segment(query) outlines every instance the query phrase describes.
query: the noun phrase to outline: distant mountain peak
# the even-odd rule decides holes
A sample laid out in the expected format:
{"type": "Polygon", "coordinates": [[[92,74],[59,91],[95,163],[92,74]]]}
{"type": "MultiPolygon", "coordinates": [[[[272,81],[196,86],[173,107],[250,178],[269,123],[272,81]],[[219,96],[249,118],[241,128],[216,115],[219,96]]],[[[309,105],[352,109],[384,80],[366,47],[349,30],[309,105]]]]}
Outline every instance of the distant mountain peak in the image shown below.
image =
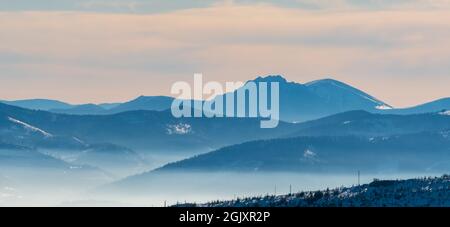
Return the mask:
{"type": "Polygon", "coordinates": [[[281,75],[267,75],[269,76],[262,77],[260,76],[256,78],[253,82],[272,82],[287,83],[287,80],[281,75]]]}
{"type": "Polygon", "coordinates": [[[310,86],[322,84],[328,84],[338,86],[346,85],[345,86],[351,87],[351,86],[340,81],[330,78],[325,78],[323,79],[316,80],[306,83],[305,82],[305,86],[310,86]]]}
{"type": "Polygon", "coordinates": [[[61,109],[68,109],[74,107],[74,106],[68,103],[62,102],[57,100],[45,99],[23,99],[25,100],[5,101],[0,101],[1,102],[6,104],[20,107],[29,109],[40,110],[61,109]]]}
{"type": "MultiPolygon", "coordinates": [[[[341,90],[339,91],[344,91],[360,97],[369,101],[377,105],[374,108],[383,110],[387,109],[391,109],[394,108],[390,105],[368,94],[363,91],[343,82],[329,78],[325,78],[327,79],[322,79],[309,82],[305,84],[305,86],[316,91],[316,92],[322,90],[322,94],[327,93],[332,90],[336,91],[341,90]]],[[[331,95],[337,95],[335,94],[331,93],[333,94],[331,95]]]]}
{"type": "Polygon", "coordinates": [[[170,109],[171,104],[173,100],[173,98],[168,96],[144,96],[142,95],[128,102],[122,103],[110,109],[110,113],[115,113],[128,111],[143,110],[155,110],[160,111],[168,109],[170,109]]]}
{"type": "Polygon", "coordinates": [[[130,101],[143,100],[148,99],[149,96],[141,95],[132,100],[130,101]]]}
{"type": "Polygon", "coordinates": [[[133,100],[131,101],[144,100],[148,100],[163,99],[171,99],[171,97],[165,96],[148,96],[142,95],[133,100]]]}

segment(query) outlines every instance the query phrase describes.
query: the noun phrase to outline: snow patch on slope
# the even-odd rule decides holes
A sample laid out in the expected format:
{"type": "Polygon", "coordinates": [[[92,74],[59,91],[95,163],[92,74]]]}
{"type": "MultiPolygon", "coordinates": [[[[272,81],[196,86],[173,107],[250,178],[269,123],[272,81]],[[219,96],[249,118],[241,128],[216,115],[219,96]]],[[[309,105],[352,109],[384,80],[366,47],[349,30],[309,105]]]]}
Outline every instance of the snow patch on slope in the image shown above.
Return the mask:
{"type": "Polygon", "coordinates": [[[31,131],[40,133],[46,137],[53,137],[53,135],[41,129],[26,123],[18,120],[11,117],[8,117],[8,120],[12,122],[20,125],[24,128],[31,131]]]}
{"type": "Polygon", "coordinates": [[[183,123],[177,123],[179,124],[171,125],[167,125],[166,131],[167,129],[167,134],[171,135],[175,134],[176,135],[183,135],[188,134],[192,132],[192,128],[191,125],[183,123]]]}
{"type": "Polygon", "coordinates": [[[86,145],[88,144],[76,137],[72,137],[72,139],[73,139],[77,142],[84,145],[86,145]]]}
{"type": "Polygon", "coordinates": [[[385,110],[394,109],[392,107],[385,105],[378,105],[380,106],[376,106],[375,108],[381,110],[385,110]]]}
{"type": "Polygon", "coordinates": [[[306,158],[314,158],[316,157],[316,153],[310,150],[311,149],[306,149],[308,150],[305,150],[303,156],[306,158]]]}
{"type": "Polygon", "coordinates": [[[443,115],[450,116],[450,110],[445,110],[447,111],[443,111],[438,114],[443,115]]]}

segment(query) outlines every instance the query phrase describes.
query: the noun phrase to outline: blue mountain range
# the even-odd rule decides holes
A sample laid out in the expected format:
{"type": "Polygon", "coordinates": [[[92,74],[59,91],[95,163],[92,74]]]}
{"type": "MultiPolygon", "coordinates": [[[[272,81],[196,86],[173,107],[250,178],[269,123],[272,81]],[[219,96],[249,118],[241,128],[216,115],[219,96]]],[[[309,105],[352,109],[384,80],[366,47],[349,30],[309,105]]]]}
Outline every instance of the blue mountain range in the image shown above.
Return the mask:
{"type": "Polygon", "coordinates": [[[369,172],[386,171],[448,171],[450,156],[450,115],[448,98],[406,109],[397,109],[362,91],[338,81],[329,79],[315,81],[304,84],[289,82],[280,76],[257,77],[254,82],[279,82],[281,121],[278,127],[271,129],[260,129],[260,118],[174,118],[169,109],[174,98],[162,96],[150,97],[143,96],[125,103],[71,105],[62,102],[49,100],[26,100],[0,103],[0,163],[13,163],[18,166],[28,165],[30,169],[48,165],[58,171],[63,171],[81,168],[98,176],[121,177],[140,172],[144,173],[123,180],[120,185],[126,185],[130,182],[148,181],[151,176],[164,172],[189,171],[230,171],[247,172],[282,171],[305,172],[344,172],[359,169],[369,172]],[[163,166],[150,172],[145,157],[156,152],[183,154],[184,159],[163,166]]]}
{"type": "MultiPolygon", "coordinates": [[[[364,110],[369,112],[387,114],[411,114],[433,112],[437,112],[446,109],[450,109],[450,98],[445,98],[408,108],[397,109],[386,103],[356,88],[342,82],[331,79],[325,79],[309,82],[304,84],[288,81],[280,75],[274,75],[272,76],[260,77],[247,82],[278,82],[280,87],[280,119],[287,122],[302,122],[321,118],[327,116],[347,111],[356,110],[364,110]]],[[[79,115],[106,115],[129,111],[142,110],[149,110],[160,111],[170,109],[172,102],[175,98],[164,96],[141,96],[128,102],[120,103],[101,104],[97,105],[93,104],[72,105],[60,101],[40,99],[9,101],[0,101],[6,104],[13,105],[29,109],[44,110],[56,113],[72,114],[79,115]]]]}

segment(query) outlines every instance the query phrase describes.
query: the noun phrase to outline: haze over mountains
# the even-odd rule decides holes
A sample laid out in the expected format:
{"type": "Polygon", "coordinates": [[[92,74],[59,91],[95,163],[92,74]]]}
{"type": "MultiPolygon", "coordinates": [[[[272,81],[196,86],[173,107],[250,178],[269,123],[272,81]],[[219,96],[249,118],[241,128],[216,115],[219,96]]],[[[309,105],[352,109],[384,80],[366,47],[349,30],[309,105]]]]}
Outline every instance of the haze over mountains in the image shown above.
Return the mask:
{"type": "MultiPolygon", "coordinates": [[[[253,82],[280,82],[280,119],[290,122],[302,122],[313,119],[320,119],[299,124],[292,124],[281,122],[277,128],[264,130],[259,128],[259,118],[173,118],[169,109],[174,98],[162,96],[148,97],[142,96],[125,103],[71,105],[59,101],[38,99],[17,101],[5,101],[8,105],[0,104],[0,116],[1,140],[6,143],[41,149],[90,150],[98,144],[110,144],[107,146],[122,149],[121,155],[132,155],[127,149],[141,149],[149,151],[182,152],[189,154],[214,150],[221,147],[253,140],[293,136],[321,136],[325,135],[339,136],[350,135],[373,136],[415,133],[422,131],[445,130],[447,126],[446,118],[441,115],[419,115],[397,116],[390,114],[438,113],[450,106],[449,98],[405,109],[394,109],[388,104],[362,91],[338,81],[330,79],[319,80],[303,84],[287,81],[281,76],[257,77],[253,82]],[[14,105],[24,108],[9,106],[14,105]],[[370,114],[369,112],[382,114],[370,114]]],[[[140,158],[130,158],[135,161],[140,158]]]]}
{"type": "Polygon", "coordinates": [[[45,182],[55,184],[54,179],[59,179],[59,186],[78,187],[77,184],[82,185],[95,185],[102,182],[105,183],[111,181],[114,177],[94,166],[70,163],[63,160],[43,153],[36,149],[18,145],[10,144],[0,141],[0,172],[12,182],[24,185],[33,184],[45,184],[45,182]]]}
{"type": "Polygon", "coordinates": [[[126,186],[131,182],[137,184],[145,182],[162,173],[183,172],[219,172],[223,171],[252,172],[267,172],[280,171],[310,173],[346,173],[361,170],[367,173],[388,172],[443,172],[450,171],[450,115],[446,112],[433,113],[414,115],[391,115],[373,114],[362,111],[350,111],[314,121],[296,124],[297,131],[289,135],[274,139],[253,141],[221,148],[215,151],[165,165],[159,169],[128,178],[122,181],[117,185],[126,186]]]}
{"type": "Polygon", "coordinates": [[[387,137],[387,136],[367,138],[355,136],[342,136],[334,137],[330,136],[304,137],[255,141],[223,148],[219,150],[167,165],[155,171],[204,171],[240,171],[249,172],[260,171],[264,172],[277,171],[312,173],[348,173],[354,170],[361,170],[367,173],[381,171],[387,172],[391,171],[404,172],[450,171],[450,144],[449,131],[440,131],[442,132],[409,134],[387,137]]]}
{"type": "Polygon", "coordinates": [[[0,103],[0,142],[35,149],[45,150],[45,154],[78,164],[86,164],[104,168],[121,175],[114,165],[120,163],[123,171],[131,166],[137,166],[131,171],[124,171],[128,173],[144,169],[146,161],[140,155],[156,152],[171,153],[182,153],[187,156],[218,149],[223,147],[254,140],[309,136],[344,136],[373,137],[401,135],[428,132],[438,133],[449,129],[447,111],[441,111],[449,105],[448,98],[406,109],[394,109],[389,105],[364,92],[338,81],[330,79],[320,80],[302,84],[287,81],[281,76],[257,77],[253,82],[280,82],[280,117],[288,121],[302,121],[319,119],[298,124],[281,122],[276,129],[260,129],[259,118],[174,118],[169,109],[174,98],[162,96],[148,97],[142,96],[132,101],[123,103],[72,105],[58,101],[38,99],[6,102],[20,107],[16,107],[0,103]],[[107,153],[108,159],[100,158],[107,153]],[[402,116],[397,114],[417,114],[402,116]],[[422,112],[430,113],[417,115],[422,112]]]}
{"type": "Polygon", "coordinates": [[[361,170],[368,173],[391,172],[450,172],[450,99],[446,98],[414,107],[403,109],[395,109],[388,104],[364,92],[336,80],[328,79],[302,84],[287,81],[281,76],[256,77],[255,82],[280,82],[280,115],[282,120],[276,128],[264,129],[260,127],[261,118],[175,118],[169,110],[174,98],[162,96],[148,97],[142,96],[125,103],[71,105],[60,101],[36,99],[0,103],[0,177],[11,177],[19,182],[33,182],[30,176],[39,175],[35,178],[54,179],[54,184],[65,178],[68,187],[75,183],[97,186],[116,180],[122,179],[104,188],[126,191],[131,187],[147,186],[139,189],[146,191],[156,177],[169,173],[196,172],[226,172],[249,173],[283,172],[302,173],[347,173],[361,170]],[[176,155],[177,159],[164,157],[158,164],[153,164],[155,155],[165,156],[176,155]]]}
{"type": "Polygon", "coordinates": [[[356,171],[361,171],[366,175],[388,175],[399,176],[403,174],[413,173],[421,175],[431,175],[447,173],[450,169],[450,115],[447,111],[414,115],[393,115],[373,114],[362,111],[350,111],[314,121],[296,124],[297,131],[289,135],[273,139],[257,140],[223,147],[214,151],[170,163],[154,170],[131,176],[99,188],[95,193],[125,196],[130,190],[134,193],[145,195],[156,193],[163,188],[160,184],[167,184],[171,190],[179,194],[180,190],[170,188],[182,184],[186,190],[202,191],[208,188],[205,193],[227,187],[225,182],[229,182],[231,188],[242,187],[249,187],[253,184],[271,185],[261,183],[258,179],[262,178],[266,181],[276,181],[271,177],[280,178],[286,178],[289,185],[296,177],[289,174],[301,174],[298,180],[308,180],[312,177],[331,175],[334,179],[340,176],[355,176],[356,171]],[[241,178],[245,181],[244,186],[236,186],[241,178]]]}

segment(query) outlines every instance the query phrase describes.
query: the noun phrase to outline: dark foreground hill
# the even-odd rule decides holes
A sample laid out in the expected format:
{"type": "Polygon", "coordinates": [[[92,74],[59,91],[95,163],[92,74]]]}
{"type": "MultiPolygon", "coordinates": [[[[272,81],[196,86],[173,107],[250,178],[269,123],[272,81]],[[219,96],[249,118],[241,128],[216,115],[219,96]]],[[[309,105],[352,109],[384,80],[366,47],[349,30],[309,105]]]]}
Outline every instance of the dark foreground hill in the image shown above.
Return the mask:
{"type": "Polygon", "coordinates": [[[230,201],[219,201],[202,204],[184,204],[179,206],[221,207],[450,207],[450,175],[443,175],[445,176],[434,178],[427,178],[403,180],[375,180],[371,183],[359,186],[338,188],[329,190],[302,192],[287,195],[258,197],[238,199],[230,201]]]}

